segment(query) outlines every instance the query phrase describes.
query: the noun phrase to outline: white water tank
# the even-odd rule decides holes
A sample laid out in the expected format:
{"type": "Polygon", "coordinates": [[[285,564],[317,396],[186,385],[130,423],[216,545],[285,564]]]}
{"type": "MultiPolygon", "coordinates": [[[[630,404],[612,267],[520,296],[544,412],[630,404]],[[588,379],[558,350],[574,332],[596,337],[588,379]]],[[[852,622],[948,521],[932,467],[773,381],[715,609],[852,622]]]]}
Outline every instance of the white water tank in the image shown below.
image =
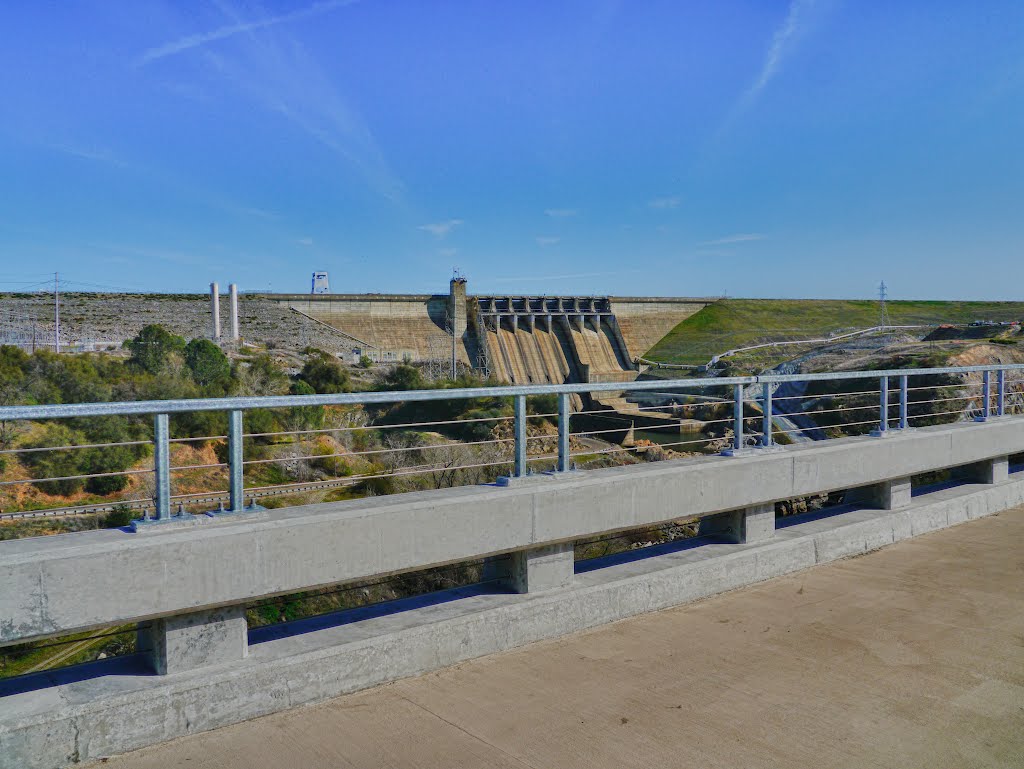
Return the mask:
{"type": "Polygon", "coordinates": [[[328,274],[326,271],[315,271],[312,275],[312,294],[326,294],[330,293],[328,274]]]}

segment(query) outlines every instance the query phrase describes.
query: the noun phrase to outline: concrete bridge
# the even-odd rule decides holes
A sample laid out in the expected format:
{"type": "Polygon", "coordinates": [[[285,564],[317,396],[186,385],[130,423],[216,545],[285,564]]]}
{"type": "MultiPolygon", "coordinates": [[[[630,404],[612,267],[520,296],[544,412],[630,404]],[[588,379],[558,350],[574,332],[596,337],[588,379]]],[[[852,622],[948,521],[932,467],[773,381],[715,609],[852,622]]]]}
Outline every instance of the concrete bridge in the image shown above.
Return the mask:
{"type": "Polygon", "coordinates": [[[615,769],[671,766],[764,769],[1007,767],[1024,764],[1024,679],[1024,586],[1021,582],[1024,507],[902,542],[855,559],[845,559],[691,604],[469,662],[427,675],[133,752],[104,764],[107,769],[274,769],[281,767],[423,768],[494,767],[549,769],[615,769]]]}
{"type": "MultiPolygon", "coordinates": [[[[569,395],[584,386],[507,389],[516,398],[516,475],[504,484],[415,493],[275,510],[204,516],[158,516],[159,521],[130,530],[104,530],[0,543],[0,645],[139,622],[139,654],[0,683],[0,767],[57,767],[104,757],[324,700],[538,641],[558,637],[809,569],[1024,504],[1024,473],[1009,460],[1024,451],[1024,418],[1003,413],[1003,386],[993,412],[987,375],[983,421],[910,429],[889,429],[888,380],[928,371],[858,373],[883,378],[880,437],[856,437],[781,448],[762,438],[760,450],[743,443],[743,392],[756,378],[722,380],[737,392],[737,444],[731,456],[711,456],[608,469],[535,475],[526,474],[525,399],[529,393],[558,392],[563,410],[569,395]],[[254,600],[481,558],[489,560],[487,584],[248,632],[244,608],[254,600]],[[686,517],[700,518],[701,537],[597,562],[575,562],[573,543],[590,537],[638,529],[686,517]],[[844,490],[849,503],[820,513],[776,522],[774,502],[844,490]],[[942,468],[952,470],[958,482],[939,489],[914,488],[913,477],[942,468]]],[[[166,411],[230,409],[232,484],[241,483],[241,409],[340,402],[472,397],[456,390],[440,393],[392,393],[0,409],[0,419],[111,413],[157,413],[157,508],[167,512],[160,462],[166,463],[166,411]]],[[[490,694],[496,702],[533,703],[540,719],[552,706],[523,695],[515,675],[490,694]]],[[[1004,705],[1022,683],[1011,676],[994,691],[1004,705]]],[[[1020,587],[987,584],[982,589],[994,598],[1020,587]]],[[[751,703],[770,694],[751,684],[744,693],[751,703]]],[[[740,664],[754,664],[759,655],[745,645],[740,664]]],[[[568,420],[560,420],[560,447],[567,446],[568,420]]],[[[771,419],[770,382],[765,380],[766,419],[771,419]]],[[[657,648],[674,653],[665,633],[657,648]]],[[[665,389],[664,381],[631,386],[665,389]]],[[[604,686],[597,677],[581,686],[604,686]]]]}

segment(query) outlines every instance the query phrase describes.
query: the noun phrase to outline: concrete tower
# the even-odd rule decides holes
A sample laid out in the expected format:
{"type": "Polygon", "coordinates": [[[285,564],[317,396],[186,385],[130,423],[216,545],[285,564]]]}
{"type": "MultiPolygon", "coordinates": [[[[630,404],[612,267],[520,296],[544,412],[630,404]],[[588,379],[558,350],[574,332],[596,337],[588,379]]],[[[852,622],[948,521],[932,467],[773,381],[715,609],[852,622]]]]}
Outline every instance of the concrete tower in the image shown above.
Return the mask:
{"type": "Polygon", "coordinates": [[[230,324],[231,342],[238,342],[240,337],[239,331],[238,308],[238,295],[237,284],[231,283],[229,287],[230,315],[230,324]]]}
{"type": "Polygon", "coordinates": [[[211,327],[212,339],[219,342],[221,335],[220,315],[219,302],[219,286],[217,282],[211,282],[210,287],[211,311],[211,327]]]}
{"type": "Polygon", "coordinates": [[[457,351],[459,342],[464,338],[467,330],[467,280],[456,272],[450,282],[450,287],[448,313],[451,325],[452,335],[451,364],[451,378],[455,379],[457,375],[457,351]]]}
{"type": "Polygon", "coordinates": [[[464,277],[457,275],[450,280],[450,288],[448,314],[452,324],[452,329],[456,338],[461,340],[467,329],[467,281],[464,277]]]}

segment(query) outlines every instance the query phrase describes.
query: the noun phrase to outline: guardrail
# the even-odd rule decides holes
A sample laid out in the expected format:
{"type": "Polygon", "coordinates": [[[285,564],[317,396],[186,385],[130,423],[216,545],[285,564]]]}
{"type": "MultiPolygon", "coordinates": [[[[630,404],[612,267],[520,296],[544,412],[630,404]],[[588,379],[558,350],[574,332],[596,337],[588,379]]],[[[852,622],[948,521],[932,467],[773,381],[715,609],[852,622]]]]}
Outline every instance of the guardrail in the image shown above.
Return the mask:
{"type": "MultiPolygon", "coordinates": [[[[571,432],[572,397],[608,393],[676,393],[682,401],[691,396],[694,402],[635,407],[632,411],[679,417],[701,407],[731,405],[732,416],[702,421],[703,426],[718,424],[733,431],[727,455],[774,448],[775,436],[811,432],[806,421],[830,412],[790,409],[788,401],[804,402],[809,397],[802,394],[777,396],[778,387],[790,384],[855,380],[877,381],[877,388],[821,396],[837,399],[878,394],[877,406],[840,407],[832,411],[865,410],[867,419],[845,423],[845,428],[872,426],[877,437],[912,427],[911,404],[958,404],[924,416],[951,416],[981,420],[1024,412],[1024,364],[1001,365],[666,380],[351,393],[324,395],[303,395],[0,407],[0,421],[66,419],[79,417],[153,415],[153,439],[115,443],[4,449],[0,456],[43,451],[71,451],[90,448],[153,445],[153,468],[0,481],[3,486],[151,473],[154,480],[153,521],[164,521],[192,514],[183,509],[186,498],[203,499],[215,493],[228,495],[229,507],[218,512],[241,512],[255,493],[265,492],[267,487],[245,488],[245,466],[276,462],[363,456],[393,456],[410,451],[428,452],[447,446],[494,446],[511,449],[511,455],[468,464],[429,464],[348,477],[345,482],[473,468],[510,466],[510,479],[528,475],[531,461],[543,460],[552,464],[554,473],[572,469],[573,456],[626,450],[620,447],[572,452],[569,440],[623,431],[619,429],[571,432]],[[256,410],[348,405],[359,406],[511,396],[514,415],[475,418],[253,433],[244,433],[244,413],[256,410]],[[512,437],[293,457],[246,460],[244,449],[245,438],[351,433],[363,430],[395,430],[512,421],[512,437]],[[227,412],[227,435],[171,438],[170,415],[212,411],[227,412]],[[224,469],[227,475],[227,491],[173,496],[171,474],[190,469],[224,469]],[[225,439],[228,453],[224,462],[178,466],[171,465],[172,443],[225,439]],[[959,382],[963,395],[914,401],[914,391],[935,390],[937,385],[911,386],[916,378],[942,375],[963,376],[980,373],[980,383],[959,382]],[[527,435],[528,419],[557,419],[557,449],[552,453],[529,456],[529,441],[545,437],[527,435]],[[527,414],[527,397],[557,395],[557,413],[527,414]],[[806,426],[779,427],[776,420],[802,417],[806,426]],[[750,410],[760,411],[760,430],[749,429],[750,410]],[[172,510],[172,499],[181,502],[177,517],[172,510]],[[731,395],[707,395],[731,387],[731,395]]],[[[694,446],[707,443],[707,437],[662,444],[666,447],[694,446]]],[[[678,424],[669,419],[664,426],[654,425],[643,429],[674,429],[678,424]]],[[[124,500],[132,507],[150,504],[148,499],[124,500]]],[[[594,409],[587,415],[600,415],[602,410],[594,409]]]]}

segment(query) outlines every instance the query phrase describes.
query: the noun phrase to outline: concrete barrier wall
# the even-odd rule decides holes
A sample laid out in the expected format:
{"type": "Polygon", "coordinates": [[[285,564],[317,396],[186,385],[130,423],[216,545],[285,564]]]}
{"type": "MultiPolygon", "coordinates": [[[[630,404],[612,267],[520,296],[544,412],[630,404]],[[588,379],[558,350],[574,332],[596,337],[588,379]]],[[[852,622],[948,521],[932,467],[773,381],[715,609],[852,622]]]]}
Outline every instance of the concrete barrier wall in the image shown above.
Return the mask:
{"type": "Polygon", "coordinates": [[[292,708],[511,648],[698,599],[871,550],[905,539],[1024,504],[1024,481],[1017,472],[1000,484],[973,484],[919,496],[901,510],[848,509],[827,517],[805,516],[756,544],[737,544],[709,541],[647,557],[579,571],[571,585],[543,592],[518,594],[453,591],[443,601],[376,614],[370,609],[350,612],[346,621],[327,622],[251,645],[248,657],[230,663],[156,677],[128,661],[108,660],[76,675],[40,674],[22,682],[0,682],[0,769],[54,769],[292,708]]]}
{"type": "Polygon", "coordinates": [[[864,486],[936,469],[960,466],[1024,451],[1024,418],[919,429],[887,438],[850,438],[737,457],[706,457],[525,479],[509,487],[468,487],[323,504],[205,520],[211,523],[182,529],[154,527],[148,535],[106,530],[0,542],[0,645],[93,628],[237,604],[274,595],[526,549],[654,524],[686,516],[707,516],[800,496],[864,486]]]}

